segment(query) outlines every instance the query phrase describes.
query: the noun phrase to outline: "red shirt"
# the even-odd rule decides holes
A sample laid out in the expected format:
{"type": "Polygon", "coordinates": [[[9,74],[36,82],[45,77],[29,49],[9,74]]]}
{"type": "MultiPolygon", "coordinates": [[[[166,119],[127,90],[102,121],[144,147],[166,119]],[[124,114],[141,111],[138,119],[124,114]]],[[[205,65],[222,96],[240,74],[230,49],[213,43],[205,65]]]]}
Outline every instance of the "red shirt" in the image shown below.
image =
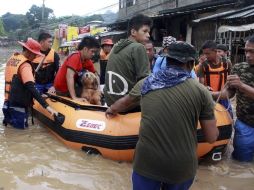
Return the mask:
{"type": "Polygon", "coordinates": [[[79,51],[77,52],[76,52],[67,57],[60,69],[59,69],[57,73],[54,81],[54,85],[55,89],[59,91],[64,93],[68,92],[67,82],[66,77],[67,72],[67,68],[70,68],[76,72],[75,76],[73,77],[77,77],[78,72],[82,71],[82,69],[84,69],[94,73],[95,71],[95,69],[92,61],[89,59],[85,60],[82,64],[81,57],[81,55],[79,51]]]}

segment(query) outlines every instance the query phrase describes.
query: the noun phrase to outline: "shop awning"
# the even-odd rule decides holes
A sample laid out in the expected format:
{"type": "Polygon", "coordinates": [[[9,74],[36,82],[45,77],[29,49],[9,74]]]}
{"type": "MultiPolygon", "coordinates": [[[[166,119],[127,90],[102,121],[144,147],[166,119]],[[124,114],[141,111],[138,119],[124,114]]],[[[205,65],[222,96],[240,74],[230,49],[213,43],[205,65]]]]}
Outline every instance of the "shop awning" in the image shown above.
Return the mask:
{"type": "Polygon", "coordinates": [[[109,31],[111,32],[106,32],[99,34],[100,37],[104,37],[109,36],[119,35],[127,33],[127,31],[109,31]]]}
{"type": "Polygon", "coordinates": [[[237,32],[246,31],[253,30],[254,28],[254,23],[252,24],[243,25],[237,26],[231,26],[223,25],[218,28],[218,33],[221,33],[231,31],[237,32]]]}

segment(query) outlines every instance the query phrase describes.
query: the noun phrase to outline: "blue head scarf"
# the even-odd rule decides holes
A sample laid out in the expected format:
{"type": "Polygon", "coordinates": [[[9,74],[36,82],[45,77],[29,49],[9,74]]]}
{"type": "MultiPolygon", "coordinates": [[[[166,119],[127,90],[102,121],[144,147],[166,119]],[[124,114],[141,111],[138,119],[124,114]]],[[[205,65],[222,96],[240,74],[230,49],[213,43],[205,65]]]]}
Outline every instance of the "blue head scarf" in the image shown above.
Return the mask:
{"type": "Polygon", "coordinates": [[[190,72],[186,71],[181,68],[174,66],[170,65],[172,66],[167,66],[167,67],[162,69],[155,73],[153,73],[149,76],[147,78],[144,82],[144,83],[141,89],[141,94],[144,95],[151,91],[153,91],[159,89],[169,88],[177,85],[181,83],[190,78],[191,78],[190,72]]]}

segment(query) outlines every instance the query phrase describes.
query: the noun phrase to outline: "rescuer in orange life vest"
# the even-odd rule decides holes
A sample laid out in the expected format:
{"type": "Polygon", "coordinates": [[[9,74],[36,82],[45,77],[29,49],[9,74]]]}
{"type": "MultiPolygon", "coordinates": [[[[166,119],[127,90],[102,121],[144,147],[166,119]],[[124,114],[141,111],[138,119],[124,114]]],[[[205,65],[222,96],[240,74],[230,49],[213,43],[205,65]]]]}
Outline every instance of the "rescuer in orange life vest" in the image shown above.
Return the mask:
{"type": "Polygon", "coordinates": [[[35,70],[40,64],[39,69],[35,74],[35,85],[37,89],[40,93],[51,92],[55,92],[55,90],[53,86],[54,79],[57,72],[59,68],[59,64],[60,58],[58,54],[52,49],[51,50],[52,40],[52,36],[48,33],[44,32],[39,35],[38,40],[41,46],[41,48],[40,52],[45,55],[45,57],[39,56],[38,56],[32,61],[32,65],[35,70]]]}
{"type": "Polygon", "coordinates": [[[32,105],[33,98],[35,98],[47,111],[53,115],[58,115],[58,113],[47,104],[35,87],[34,76],[34,72],[31,65],[31,61],[38,55],[43,56],[40,52],[41,47],[39,43],[32,38],[28,38],[27,43],[17,42],[24,47],[22,53],[14,53],[6,63],[5,76],[5,100],[2,111],[3,109],[4,118],[3,122],[5,125],[9,124],[16,128],[23,129],[28,126],[28,107],[32,105]]]}
{"type": "MultiPolygon", "coordinates": [[[[227,77],[230,73],[231,68],[232,66],[231,62],[227,61],[228,60],[223,57],[219,56],[217,53],[217,44],[214,42],[209,40],[204,43],[202,47],[202,51],[206,58],[206,59],[203,63],[199,63],[200,65],[198,69],[197,75],[198,75],[200,83],[201,83],[208,87],[211,92],[212,95],[215,100],[217,99],[226,82],[227,78],[227,77]]],[[[229,113],[233,116],[232,112],[232,108],[229,100],[220,100],[219,103],[220,103],[226,108],[228,108],[229,113]]]]}
{"type": "Polygon", "coordinates": [[[110,39],[104,39],[101,44],[100,59],[100,84],[105,84],[105,76],[106,68],[109,56],[110,53],[113,46],[114,45],[112,40],[110,39]]]}

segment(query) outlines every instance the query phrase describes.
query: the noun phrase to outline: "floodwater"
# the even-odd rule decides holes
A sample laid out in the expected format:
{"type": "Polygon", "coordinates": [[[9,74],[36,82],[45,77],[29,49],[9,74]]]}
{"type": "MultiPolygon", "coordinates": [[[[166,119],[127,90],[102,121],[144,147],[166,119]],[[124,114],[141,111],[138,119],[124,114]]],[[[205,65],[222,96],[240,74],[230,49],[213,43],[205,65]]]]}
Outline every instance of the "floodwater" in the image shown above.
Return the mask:
{"type": "MultiPolygon", "coordinates": [[[[105,159],[98,155],[87,155],[83,152],[68,148],[48,132],[46,128],[35,120],[34,126],[30,122],[30,127],[25,130],[19,130],[9,127],[0,126],[0,190],[93,190],[131,190],[131,177],[132,167],[131,163],[120,163],[105,159]]],[[[191,190],[254,190],[254,163],[240,163],[230,159],[230,155],[232,151],[232,145],[230,145],[226,153],[221,161],[216,163],[205,161],[200,164],[197,175],[191,190]]],[[[14,49],[0,48],[0,82],[1,93],[0,104],[2,105],[3,101],[4,83],[4,64],[14,49]]],[[[3,115],[0,111],[0,118],[2,121],[3,115]]]]}

